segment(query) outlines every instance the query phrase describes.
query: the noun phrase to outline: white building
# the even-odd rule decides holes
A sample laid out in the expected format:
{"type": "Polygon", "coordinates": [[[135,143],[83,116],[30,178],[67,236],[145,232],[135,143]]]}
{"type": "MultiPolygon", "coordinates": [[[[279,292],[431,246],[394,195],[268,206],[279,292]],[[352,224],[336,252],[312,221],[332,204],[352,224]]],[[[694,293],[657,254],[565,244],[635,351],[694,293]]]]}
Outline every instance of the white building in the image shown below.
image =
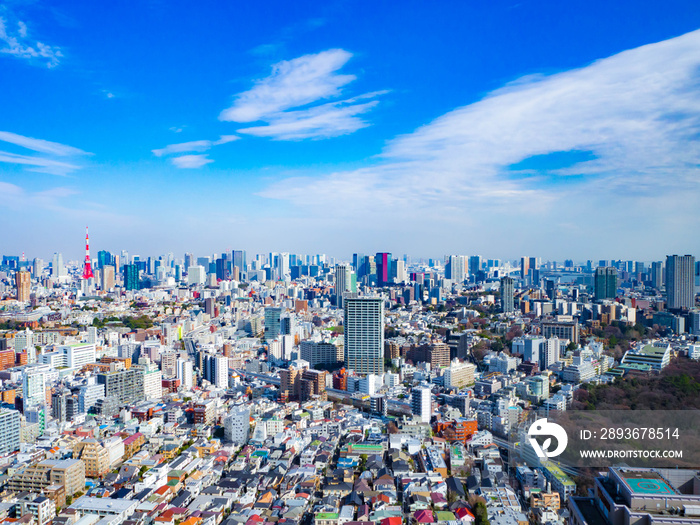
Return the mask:
{"type": "Polygon", "coordinates": [[[233,408],[229,413],[224,420],[224,425],[225,439],[237,445],[241,446],[247,443],[250,427],[250,408],[246,406],[240,405],[233,408]]]}
{"type": "Polygon", "coordinates": [[[96,377],[89,377],[86,384],[80,388],[78,400],[79,400],[79,410],[83,413],[87,413],[91,407],[95,406],[98,399],[105,397],[105,384],[97,384],[96,377]]]}
{"type": "Polygon", "coordinates": [[[427,387],[419,386],[414,388],[413,389],[411,395],[411,411],[414,416],[418,416],[423,423],[430,423],[430,419],[432,414],[432,398],[431,390],[427,387]]]}
{"type": "Polygon", "coordinates": [[[372,374],[368,374],[360,379],[359,384],[359,391],[364,394],[372,396],[376,394],[381,387],[382,382],[382,378],[380,375],[372,374]]]}
{"type": "Polygon", "coordinates": [[[206,272],[204,267],[199,265],[189,266],[188,273],[188,284],[193,285],[204,285],[206,278],[206,272]]]}
{"type": "Polygon", "coordinates": [[[475,383],[475,375],[476,365],[469,363],[465,363],[454,360],[451,364],[444,372],[444,386],[447,388],[455,388],[460,389],[475,383]]]}
{"type": "Polygon", "coordinates": [[[139,358],[139,365],[143,371],[144,375],[144,400],[160,400],[162,397],[162,374],[159,368],[146,357],[139,358]]]}
{"type": "Polygon", "coordinates": [[[19,332],[15,334],[14,342],[15,348],[15,352],[22,352],[26,350],[30,347],[34,350],[34,343],[33,332],[27,327],[26,329],[19,332]]]}
{"type": "Polygon", "coordinates": [[[42,405],[46,403],[45,378],[43,371],[33,370],[25,370],[23,377],[23,397],[24,407],[39,405],[42,405]]]}
{"type": "Polygon", "coordinates": [[[177,363],[177,377],[180,381],[181,387],[185,390],[191,390],[193,386],[193,371],[192,362],[186,359],[178,358],[177,363]]]}

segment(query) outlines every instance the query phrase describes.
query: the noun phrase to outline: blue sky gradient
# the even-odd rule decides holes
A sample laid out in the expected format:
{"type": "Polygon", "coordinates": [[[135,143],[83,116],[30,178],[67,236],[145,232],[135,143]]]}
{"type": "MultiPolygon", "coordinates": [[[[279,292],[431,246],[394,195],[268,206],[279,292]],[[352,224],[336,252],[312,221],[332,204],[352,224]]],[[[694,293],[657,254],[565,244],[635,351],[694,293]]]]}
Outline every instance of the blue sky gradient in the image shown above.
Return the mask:
{"type": "Polygon", "coordinates": [[[2,253],[47,257],[56,250],[79,259],[84,225],[89,224],[93,248],[144,254],[191,251],[202,254],[225,250],[323,252],[346,259],[354,252],[389,251],[429,257],[455,252],[513,259],[523,254],[545,257],[661,259],[666,253],[698,253],[700,217],[699,133],[700,122],[700,3],[691,1],[651,2],[410,2],[369,4],[351,1],[238,3],[230,2],[129,2],[111,6],[93,2],[9,1],[0,6],[0,209],[3,218],[2,253]]]}

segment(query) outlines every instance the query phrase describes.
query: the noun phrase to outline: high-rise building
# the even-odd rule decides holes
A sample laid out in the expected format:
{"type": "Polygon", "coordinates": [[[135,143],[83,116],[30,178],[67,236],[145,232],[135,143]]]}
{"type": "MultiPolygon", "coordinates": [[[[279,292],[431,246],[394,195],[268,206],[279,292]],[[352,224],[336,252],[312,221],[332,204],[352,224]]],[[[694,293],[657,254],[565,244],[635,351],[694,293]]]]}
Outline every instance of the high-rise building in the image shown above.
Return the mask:
{"type": "Polygon", "coordinates": [[[311,367],[321,364],[334,366],[343,362],[344,356],[343,346],[329,341],[302,341],[299,346],[301,359],[308,362],[311,367]]]}
{"type": "Polygon", "coordinates": [[[44,262],[43,260],[39,258],[35,258],[33,262],[33,274],[36,279],[42,278],[41,277],[43,272],[44,266],[44,262]]]}
{"type": "Polygon", "coordinates": [[[422,423],[430,423],[432,412],[432,396],[430,388],[423,386],[414,387],[411,393],[411,412],[414,416],[418,416],[422,423]]]}
{"type": "Polygon", "coordinates": [[[192,363],[189,359],[177,358],[177,379],[179,379],[181,385],[184,390],[190,390],[194,387],[193,380],[193,368],[192,363]]]}
{"type": "Polygon", "coordinates": [[[63,257],[61,253],[54,253],[52,264],[52,274],[51,272],[52,277],[59,279],[67,275],[66,269],[63,263],[63,257]]]}
{"type": "Polygon", "coordinates": [[[20,413],[16,410],[0,409],[0,454],[8,454],[20,449],[20,413]]]}
{"type": "Polygon", "coordinates": [[[465,279],[466,275],[465,268],[465,256],[453,255],[447,258],[445,270],[445,277],[455,283],[461,284],[465,279]]]}
{"type": "Polygon", "coordinates": [[[98,268],[102,268],[107,265],[114,265],[112,254],[108,251],[104,250],[100,250],[97,254],[98,264],[98,268]]]}
{"type": "Polygon", "coordinates": [[[384,369],[383,351],[384,345],[384,307],[382,298],[347,298],[344,307],[344,326],[345,366],[359,374],[367,374],[371,373],[378,374],[383,373],[384,369]]]}
{"type": "Polygon", "coordinates": [[[509,313],[514,311],[514,279],[508,276],[506,276],[501,279],[501,290],[500,288],[502,311],[505,313],[509,313]]]}
{"type": "Polygon", "coordinates": [[[144,399],[144,378],[143,371],[132,367],[126,370],[114,371],[98,374],[97,378],[99,384],[105,385],[105,396],[117,399],[119,404],[130,404],[144,399]]]}
{"type": "Polygon", "coordinates": [[[124,288],[126,290],[137,290],[140,288],[139,275],[139,270],[137,264],[127,264],[123,266],[124,288]]]}
{"type": "Polygon", "coordinates": [[[280,334],[280,322],[282,309],[278,307],[266,307],[264,316],[265,330],[265,340],[270,341],[276,339],[280,334]]]}
{"type": "Polygon", "coordinates": [[[100,271],[101,279],[101,289],[104,291],[108,291],[115,287],[115,267],[111,265],[105,265],[101,267],[100,271]]]}
{"type": "Polygon", "coordinates": [[[695,303],[695,256],[687,255],[682,256],[674,255],[666,257],[666,283],[667,309],[693,308],[695,303]]]}
{"type": "Polygon", "coordinates": [[[595,269],[594,282],[594,296],[595,300],[614,299],[617,294],[617,283],[618,277],[617,270],[613,267],[599,267],[595,269]]]}
{"type": "Polygon", "coordinates": [[[232,258],[233,266],[239,268],[239,275],[241,275],[241,281],[243,278],[243,274],[247,271],[246,264],[246,252],[241,250],[232,250],[232,258]]]}
{"type": "Polygon", "coordinates": [[[354,281],[354,275],[350,265],[341,264],[336,266],[335,273],[335,284],[336,304],[338,308],[343,308],[343,295],[347,292],[356,292],[356,285],[354,281]]]}
{"type": "Polygon", "coordinates": [[[23,376],[23,403],[25,408],[35,406],[46,404],[46,388],[45,383],[46,379],[43,371],[29,369],[24,371],[23,376]]]}
{"type": "Polygon", "coordinates": [[[663,276],[663,261],[652,262],[650,273],[650,279],[652,287],[660,290],[664,283],[663,276]]]}
{"type": "Polygon", "coordinates": [[[93,407],[97,404],[97,400],[105,397],[105,384],[98,384],[95,377],[89,377],[86,384],[80,388],[78,400],[79,411],[83,413],[88,413],[92,407],[93,407]]]}
{"type": "Polygon", "coordinates": [[[31,274],[27,271],[22,270],[15,273],[15,280],[17,293],[16,295],[18,302],[29,302],[30,298],[31,282],[31,274]]]}
{"type": "Polygon", "coordinates": [[[382,252],[384,253],[377,253],[375,257],[376,264],[377,286],[384,286],[393,282],[393,275],[392,264],[393,262],[391,253],[382,252]]]}
{"type": "Polygon", "coordinates": [[[227,389],[228,387],[228,375],[229,369],[228,358],[222,355],[214,355],[208,354],[204,356],[204,378],[210,382],[214,386],[218,388],[227,389]]]}
{"type": "Polygon", "coordinates": [[[469,274],[475,276],[481,269],[481,256],[469,256],[468,266],[469,274]]]}

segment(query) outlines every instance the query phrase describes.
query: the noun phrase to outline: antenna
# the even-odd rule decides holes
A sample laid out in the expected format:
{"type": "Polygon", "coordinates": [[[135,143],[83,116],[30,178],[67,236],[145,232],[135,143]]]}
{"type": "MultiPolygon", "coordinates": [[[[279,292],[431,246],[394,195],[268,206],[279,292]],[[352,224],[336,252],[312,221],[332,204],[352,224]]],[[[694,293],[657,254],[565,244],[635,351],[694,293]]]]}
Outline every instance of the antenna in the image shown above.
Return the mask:
{"type": "Polygon", "coordinates": [[[91,266],[91,261],[89,251],[89,243],[88,228],[86,225],[86,250],[84,267],[83,274],[83,279],[87,279],[94,278],[94,275],[91,266]]]}

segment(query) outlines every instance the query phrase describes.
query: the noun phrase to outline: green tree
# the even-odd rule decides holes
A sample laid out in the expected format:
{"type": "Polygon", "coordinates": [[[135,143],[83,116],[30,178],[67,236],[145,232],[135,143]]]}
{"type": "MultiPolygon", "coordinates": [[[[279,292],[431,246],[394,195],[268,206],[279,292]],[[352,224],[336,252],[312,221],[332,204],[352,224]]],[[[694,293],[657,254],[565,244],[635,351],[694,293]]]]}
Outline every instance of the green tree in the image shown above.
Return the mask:
{"type": "Polygon", "coordinates": [[[487,509],[485,503],[482,501],[478,501],[473,508],[475,517],[475,525],[490,525],[487,509]]]}

